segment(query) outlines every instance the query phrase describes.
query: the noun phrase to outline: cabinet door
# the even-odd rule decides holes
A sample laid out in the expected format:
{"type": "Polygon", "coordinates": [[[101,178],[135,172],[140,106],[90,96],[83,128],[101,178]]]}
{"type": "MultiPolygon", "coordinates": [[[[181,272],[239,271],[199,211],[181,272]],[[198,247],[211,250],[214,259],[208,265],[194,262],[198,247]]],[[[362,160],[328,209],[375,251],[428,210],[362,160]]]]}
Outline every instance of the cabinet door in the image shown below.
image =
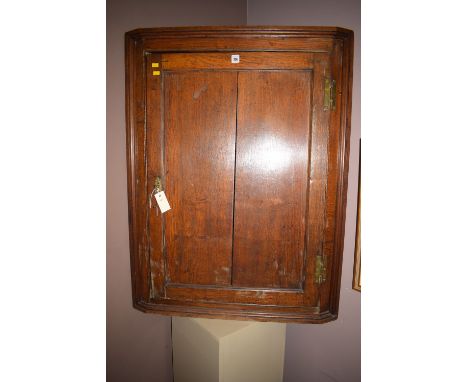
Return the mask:
{"type": "Polygon", "coordinates": [[[316,129],[314,141],[313,125],[318,126],[325,121],[323,108],[312,107],[323,99],[323,63],[317,76],[314,53],[249,52],[240,55],[240,62],[234,64],[229,53],[174,53],[147,55],[147,152],[148,196],[157,177],[161,180],[172,210],[162,215],[155,207],[149,211],[150,289],[150,302],[189,314],[191,310],[198,312],[229,311],[230,316],[253,310],[260,318],[263,313],[317,312],[318,294],[314,281],[315,249],[319,244],[324,213],[323,203],[326,185],[326,172],[310,173],[320,160],[320,153],[314,151],[326,138],[316,129]],[[151,66],[155,62],[161,69],[156,76],[151,66]]]}

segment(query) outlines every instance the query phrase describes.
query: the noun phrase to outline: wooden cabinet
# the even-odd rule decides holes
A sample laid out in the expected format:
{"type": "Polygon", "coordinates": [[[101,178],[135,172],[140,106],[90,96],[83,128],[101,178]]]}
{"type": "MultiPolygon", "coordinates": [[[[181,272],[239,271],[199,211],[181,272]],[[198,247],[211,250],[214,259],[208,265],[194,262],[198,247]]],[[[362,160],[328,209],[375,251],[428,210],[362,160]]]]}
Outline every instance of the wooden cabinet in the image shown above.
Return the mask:
{"type": "Polygon", "coordinates": [[[344,232],[350,125],[353,33],[346,29],[321,27],[195,27],[140,29],[126,33],[126,81],[128,184],[133,303],[138,310],[162,314],[273,321],[319,323],[337,319],[344,232]],[[152,197],[156,187],[164,190],[172,208],[162,215],[152,197]]]}

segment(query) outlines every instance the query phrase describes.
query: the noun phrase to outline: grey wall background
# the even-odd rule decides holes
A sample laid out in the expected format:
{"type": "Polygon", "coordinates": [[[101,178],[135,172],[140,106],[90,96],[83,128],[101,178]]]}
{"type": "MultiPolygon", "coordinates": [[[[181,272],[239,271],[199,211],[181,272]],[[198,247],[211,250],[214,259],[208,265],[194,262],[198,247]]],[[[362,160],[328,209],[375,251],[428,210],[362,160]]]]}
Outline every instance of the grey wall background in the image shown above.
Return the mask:
{"type": "Polygon", "coordinates": [[[352,124],[347,216],[339,320],[323,325],[308,325],[288,324],[287,331],[284,382],[327,382],[331,381],[350,382],[360,381],[360,294],[351,289],[354,248],[360,127],[360,0],[290,0],[286,2],[277,0],[173,0],[169,1],[153,0],[108,0],[107,5],[107,354],[107,369],[108,381],[114,382],[127,381],[172,381],[170,325],[170,318],[154,315],[146,315],[132,308],[131,296],[127,209],[125,147],[124,32],[140,27],[214,25],[322,25],[347,27],[355,31],[355,53],[352,124]]]}

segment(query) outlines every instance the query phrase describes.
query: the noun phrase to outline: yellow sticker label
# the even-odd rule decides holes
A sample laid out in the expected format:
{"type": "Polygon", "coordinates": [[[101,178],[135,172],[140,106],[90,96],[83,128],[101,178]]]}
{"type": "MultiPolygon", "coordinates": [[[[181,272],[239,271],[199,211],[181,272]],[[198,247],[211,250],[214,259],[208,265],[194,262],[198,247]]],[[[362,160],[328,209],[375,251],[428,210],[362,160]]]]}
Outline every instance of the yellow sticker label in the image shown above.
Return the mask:
{"type": "Polygon", "coordinates": [[[159,76],[160,75],[160,71],[153,71],[153,75],[155,76],[159,76]]]}
{"type": "Polygon", "coordinates": [[[152,67],[154,68],[155,66],[156,68],[159,67],[159,63],[152,63],[152,67]]]}

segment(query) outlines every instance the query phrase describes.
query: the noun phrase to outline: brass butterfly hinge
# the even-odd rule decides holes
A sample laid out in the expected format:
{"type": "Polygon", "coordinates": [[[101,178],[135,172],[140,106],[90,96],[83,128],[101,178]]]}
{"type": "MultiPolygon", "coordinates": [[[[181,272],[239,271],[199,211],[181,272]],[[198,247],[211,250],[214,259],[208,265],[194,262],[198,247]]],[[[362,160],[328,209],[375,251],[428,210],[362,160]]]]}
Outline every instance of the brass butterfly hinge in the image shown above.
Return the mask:
{"type": "Polygon", "coordinates": [[[325,78],[324,89],[324,111],[333,110],[335,110],[336,106],[336,81],[329,78],[325,78]]]}
{"type": "Polygon", "coordinates": [[[316,256],[315,261],[315,272],[314,279],[316,284],[321,284],[325,282],[326,280],[326,274],[327,270],[326,265],[326,257],[322,255],[320,256],[316,256]]]}

